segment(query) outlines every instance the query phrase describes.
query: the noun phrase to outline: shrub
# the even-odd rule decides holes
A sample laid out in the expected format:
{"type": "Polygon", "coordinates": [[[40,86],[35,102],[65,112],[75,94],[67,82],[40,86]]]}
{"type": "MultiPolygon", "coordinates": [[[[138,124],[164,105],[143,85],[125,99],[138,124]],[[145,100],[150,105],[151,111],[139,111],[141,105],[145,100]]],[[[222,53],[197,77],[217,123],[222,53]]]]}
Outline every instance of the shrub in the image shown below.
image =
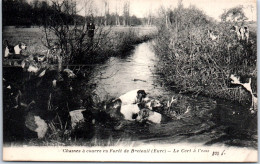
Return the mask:
{"type": "MultiPolygon", "coordinates": [[[[155,49],[157,54],[161,61],[157,68],[164,78],[166,83],[182,92],[187,92],[196,94],[202,94],[210,96],[240,101],[244,100],[248,100],[246,92],[236,89],[230,87],[230,82],[229,80],[230,74],[237,74],[242,77],[249,77],[256,78],[251,75],[256,67],[256,40],[255,33],[251,34],[249,43],[242,41],[238,41],[236,34],[231,32],[230,30],[232,26],[228,23],[217,23],[213,21],[202,12],[194,7],[184,8],[180,6],[176,9],[170,11],[171,15],[170,19],[171,24],[166,24],[162,18],[158,25],[159,33],[156,39],[155,49]],[[219,32],[219,39],[214,41],[209,38],[207,32],[208,29],[219,32]]],[[[256,86],[256,83],[254,83],[254,90],[256,86]]]]}

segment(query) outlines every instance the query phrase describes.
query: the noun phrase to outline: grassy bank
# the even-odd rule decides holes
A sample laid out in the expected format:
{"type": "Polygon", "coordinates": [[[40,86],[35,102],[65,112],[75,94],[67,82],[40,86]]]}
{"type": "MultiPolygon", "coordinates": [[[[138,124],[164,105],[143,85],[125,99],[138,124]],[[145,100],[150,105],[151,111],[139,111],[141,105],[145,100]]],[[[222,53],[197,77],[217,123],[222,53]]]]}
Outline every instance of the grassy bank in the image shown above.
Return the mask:
{"type": "MultiPolygon", "coordinates": [[[[90,82],[92,77],[91,73],[93,66],[88,66],[79,68],[74,66],[68,67],[76,73],[76,78],[70,78],[66,72],[59,72],[53,67],[57,65],[46,61],[42,62],[31,61],[35,59],[31,59],[29,63],[38,67],[40,71],[34,72],[27,72],[27,68],[11,67],[3,67],[3,88],[4,142],[12,144],[21,142],[24,144],[34,145],[41,144],[45,145],[62,144],[71,145],[77,142],[80,144],[84,142],[87,145],[108,145],[121,139],[109,133],[116,125],[118,120],[115,120],[103,111],[105,102],[101,102],[97,94],[94,93],[95,85],[90,82]],[[68,112],[79,109],[87,109],[85,123],[80,125],[74,130],[71,125],[71,117],[68,112]],[[35,117],[39,117],[45,121],[48,126],[48,131],[43,139],[38,140],[35,131],[35,117]],[[107,136],[104,140],[100,140],[103,136],[107,136]]],[[[149,40],[156,31],[154,27],[105,27],[96,32],[93,44],[94,50],[89,54],[83,54],[81,60],[80,64],[96,64],[104,61],[112,56],[123,56],[128,54],[127,52],[134,48],[136,44],[149,40]]],[[[3,40],[8,40],[11,45],[17,45],[20,41],[26,43],[29,47],[22,53],[26,56],[41,54],[45,55],[47,49],[44,45],[43,41],[44,34],[41,28],[20,28],[4,27],[3,34],[3,40]]]]}
{"type": "Polygon", "coordinates": [[[107,137],[103,140],[108,140],[109,137],[116,137],[111,135],[109,131],[113,131],[118,121],[105,112],[104,105],[110,101],[101,101],[98,96],[98,95],[93,92],[95,85],[88,82],[89,74],[85,77],[79,73],[76,73],[77,77],[71,78],[64,72],[58,72],[55,70],[47,70],[43,76],[39,77],[40,76],[25,71],[21,68],[15,67],[7,67],[3,69],[3,124],[4,133],[3,136],[5,144],[12,144],[45,145],[45,146],[59,143],[69,145],[79,141],[84,142],[91,145],[96,144],[102,144],[97,141],[102,135],[107,137]],[[74,128],[72,126],[72,122],[70,112],[78,109],[85,109],[86,111],[81,113],[84,115],[83,123],[79,124],[74,128]],[[35,117],[40,117],[46,124],[47,131],[44,138],[38,139],[35,129],[38,125],[40,129],[45,129],[35,122],[35,117]],[[56,81],[56,85],[52,85],[54,80],[56,81]]]}
{"type": "MultiPolygon", "coordinates": [[[[80,54],[76,48],[73,49],[74,53],[79,53],[74,60],[69,61],[65,61],[66,63],[87,64],[92,64],[99,63],[104,61],[111,56],[119,56],[134,48],[133,47],[137,44],[148,40],[152,38],[156,32],[156,27],[146,27],[142,26],[130,27],[116,26],[114,27],[97,27],[93,40],[93,43],[90,44],[90,40],[86,35],[83,42],[87,48],[80,54]]],[[[3,41],[6,40],[12,45],[16,45],[20,42],[24,42],[28,45],[28,49],[22,53],[27,56],[37,54],[41,54],[45,55],[47,50],[44,30],[38,27],[32,28],[17,28],[9,26],[7,27],[3,27],[3,41]]],[[[50,34],[51,42],[57,41],[57,39],[54,35],[50,34]]]]}
{"type": "Polygon", "coordinates": [[[191,93],[195,95],[204,95],[242,102],[249,102],[251,97],[245,90],[236,86],[232,86],[230,82],[230,75],[234,74],[240,77],[243,82],[248,82],[248,78],[252,78],[252,84],[253,92],[256,93],[256,74],[257,76],[256,65],[257,49],[255,29],[250,29],[250,35],[249,42],[242,40],[238,40],[236,34],[229,29],[236,24],[228,23],[223,23],[215,22],[201,11],[193,7],[186,8],[180,7],[172,11],[174,18],[172,24],[167,24],[166,26],[164,16],[158,24],[158,34],[155,45],[155,50],[161,62],[157,65],[157,71],[162,75],[164,82],[174,89],[183,93],[191,93]],[[207,30],[217,31],[219,36],[219,40],[211,40],[207,34],[207,30]]]}

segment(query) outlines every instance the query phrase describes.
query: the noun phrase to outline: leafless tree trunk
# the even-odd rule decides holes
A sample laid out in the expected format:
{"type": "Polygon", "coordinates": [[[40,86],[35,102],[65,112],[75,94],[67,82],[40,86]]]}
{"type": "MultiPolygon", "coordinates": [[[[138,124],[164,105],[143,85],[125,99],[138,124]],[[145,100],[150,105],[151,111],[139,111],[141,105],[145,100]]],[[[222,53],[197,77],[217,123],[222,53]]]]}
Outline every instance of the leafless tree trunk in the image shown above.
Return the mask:
{"type": "Polygon", "coordinates": [[[168,23],[169,25],[169,20],[168,13],[166,9],[162,7],[161,10],[163,14],[163,16],[165,19],[165,24],[167,28],[169,28],[168,23]]]}
{"type": "Polygon", "coordinates": [[[108,20],[107,16],[109,15],[109,4],[108,0],[104,0],[105,10],[104,21],[104,25],[107,26],[108,22],[107,18],[108,20]]]}
{"type": "Polygon", "coordinates": [[[118,5],[120,5],[120,2],[119,4],[117,0],[116,3],[116,24],[117,26],[121,24],[120,23],[118,11],[118,5]]]}
{"type": "MultiPolygon", "coordinates": [[[[79,11],[76,7],[77,3],[73,0],[62,0],[64,1],[56,0],[52,0],[52,12],[49,17],[46,21],[46,25],[44,26],[45,40],[45,44],[50,50],[53,45],[58,44],[61,51],[59,51],[63,63],[71,63],[79,61],[83,58],[87,57],[97,48],[100,42],[100,39],[106,39],[103,37],[96,36],[96,40],[94,36],[94,43],[91,42],[91,38],[88,37],[88,31],[86,27],[86,18],[78,16],[77,14],[79,11]]],[[[85,1],[85,5],[90,5],[91,0],[85,1]]],[[[90,9],[88,6],[85,6],[85,12],[87,13],[86,8],[90,9]]],[[[100,33],[96,35],[103,35],[100,33]]],[[[98,29],[94,30],[98,32],[98,29]]]]}
{"type": "Polygon", "coordinates": [[[130,21],[130,1],[126,1],[124,4],[123,11],[124,22],[123,20],[124,24],[123,22],[124,26],[125,26],[129,25],[130,21]]]}
{"type": "Polygon", "coordinates": [[[147,25],[151,25],[152,23],[152,19],[151,6],[148,12],[147,21],[147,25]]]}

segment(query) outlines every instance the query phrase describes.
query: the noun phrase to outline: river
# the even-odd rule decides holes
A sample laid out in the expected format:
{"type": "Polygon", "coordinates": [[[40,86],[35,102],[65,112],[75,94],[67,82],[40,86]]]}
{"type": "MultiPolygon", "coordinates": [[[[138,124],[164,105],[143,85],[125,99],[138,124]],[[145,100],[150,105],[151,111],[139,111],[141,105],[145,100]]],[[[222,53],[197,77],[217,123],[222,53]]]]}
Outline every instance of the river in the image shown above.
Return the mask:
{"type": "MultiPolygon", "coordinates": [[[[195,97],[191,95],[186,95],[180,94],[164,85],[160,77],[156,72],[156,65],[159,62],[153,50],[152,42],[146,42],[135,46],[128,56],[121,57],[112,57],[102,64],[91,66],[91,69],[83,68],[91,72],[86,81],[76,81],[77,85],[76,89],[85,91],[80,87],[87,83],[94,84],[94,91],[101,101],[110,98],[115,98],[133,89],[143,89],[147,92],[149,96],[159,100],[165,105],[172,97],[177,97],[178,100],[174,107],[178,112],[177,116],[171,116],[172,120],[163,124],[141,124],[133,122],[129,123],[122,128],[117,130],[108,126],[99,125],[95,124],[93,129],[95,135],[93,138],[105,143],[112,139],[115,143],[123,141],[139,143],[155,143],[153,144],[163,143],[167,144],[174,143],[191,143],[207,145],[221,144],[219,145],[246,147],[257,149],[257,114],[250,114],[249,110],[239,104],[228,101],[200,96],[195,97]]],[[[8,108],[16,99],[13,98],[9,100],[8,96],[10,85],[21,89],[24,88],[22,81],[28,81],[29,76],[24,76],[23,70],[19,68],[6,68],[2,70],[6,85],[5,100],[5,105],[7,113],[4,118],[8,123],[9,117],[8,112],[8,108]],[[8,83],[9,80],[14,85],[8,83]]],[[[33,100],[45,103],[48,99],[49,95],[46,89],[50,90],[47,85],[42,84],[42,88],[37,86],[39,82],[40,85],[42,80],[33,80],[26,85],[29,86],[36,86],[37,89],[25,88],[24,92],[28,92],[24,98],[30,102],[33,100]],[[35,100],[38,94],[39,98],[35,100]],[[44,98],[41,96],[47,96],[44,98]]],[[[56,100],[65,101],[72,99],[78,102],[82,97],[78,99],[79,93],[75,92],[73,96],[68,91],[69,95],[60,95],[63,93],[57,93],[56,100]]],[[[71,110],[77,109],[77,105],[69,104],[71,110]]],[[[6,135],[11,128],[6,127],[6,135]]],[[[166,115],[168,115],[167,111],[161,111],[166,115]]],[[[14,135],[18,134],[13,129],[14,135]]],[[[10,124],[16,124],[14,121],[10,124]]],[[[109,124],[109,121],[104,124],[109,124]]],[[[20,115],[14,119],[16,120],[20,115]]]]}
{"type": "Polygon", "coordinates": [[[130,124],[120,131],[121,132],[108,130],[107,134],[113,133],[118,137],[133,141],[140,141],[144,143],[178,143],[182,142],[193,143],[198,143],[207,145],[218,144],[222,144],[231,146],[248,147],[257,148],[257,115],[250,115],[247,109],[238,104],[223,100],[215,99],[199,96],[195,98],[188,95],[182,95],[170,90],[159,81],[160,77],[156,73],[156,65],[158,61],[154,52],[151,42],[148,42],[137,45],[128,57],[111,57],[105,64],[97,66],[96,67],[93,72],[94,75],[93,82],[97,84],[95,91],[101,99],[105,99],[108,97],[118,97],[128,91],[135,89],[143,89],[152,97],[160,100],[165,103],[173,96],[179,98],[176,108],[188,112],[183,112],[172,121],[165,124],[156,125],[150,124],[141,125],[135,124],[130,124]],[[190,110],[186,111],[188,107],[190,110]]]}

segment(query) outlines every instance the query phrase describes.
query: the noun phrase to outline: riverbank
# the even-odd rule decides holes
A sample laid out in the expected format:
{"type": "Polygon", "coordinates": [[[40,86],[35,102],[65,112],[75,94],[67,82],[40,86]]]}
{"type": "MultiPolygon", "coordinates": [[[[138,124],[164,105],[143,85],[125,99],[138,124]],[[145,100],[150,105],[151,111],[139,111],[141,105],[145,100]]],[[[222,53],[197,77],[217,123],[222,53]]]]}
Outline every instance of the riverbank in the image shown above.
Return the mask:
{"type": "MultiPolygon", "coordinates": [[[[90,47],[86,52],[86,54],[80,54],[71,62],[66,64],[83,64],[96,64],[104,62],[111,56],[120,56],[125,53],[134,48],[135,45],[149,40],[154,37],[157,31],[155,27],[151,26],[138,26],[134,27],[116,26],[108,26],[104,27],[97,27],[93,40],[90,46],[89,39],[87,36],[84,38],[86,43],[83,43],[90,47]]],[[[23,55],[27,56],[32,55],[40,54],[41,55],[47,55],[47,50],[44,29],[40,27],[30,28],[16,28],[11,26],[3,27],[3,40],[7,40],[10,45],[16,45],[20,42],[26,43],[28,47],[26,51],[23,51],[23,55]]],[[[58,39],[54,36],[49,37],[53,42],[58,39]]],[[[77,52],[76,48],[74,52],[77,52]]]]}
{"type": "MultiPolygon", "coordinates": [[[[102,42],[94,43],[97,51],[93,51],[90,58],[89,54],[82,58],[81,65],[73,64],[64,64],[63,68],[70,68],[75,74],[75,78],[70,78],[67,72],[58,69],[57,63],[52,63],[47,60],[41,61],[36,60],[38,55],[46,55],[47,49],[43,44],[41,38],[43,34],[40,28],[4,28],[3,33],[3,40],[8,40],[11,45],[17,44],[21,41],[26,43],[28,46],[27,50],[23,51],[23,55],[28,56],[26,60],[23,68],[18,67],[22,65],[21,60],[14,63],[13,67],[3,67],[3,91],[4,103],[3,107],[4,121],[4,141],[7,142],[23,141],[28,140],[33,143],[33,138],[37,138],[34,127],[36,126],[32,117],[39,117],[48,123],[48,132],[44,139],[64,142],[69,141],[70,137],[76,136],[76,138],[91,138],[94,131],[91,121],[85,124],[93,129],[84,128],[80,127],[78,133],[71,129],[69,117],[69,112],[75,110],[82,108],[88,109],[91,114],[96,113],[95,109],[103,110],[102,104],[109,100],[107,99],[100,101],[100,96],[94,92],[97,84],[89,80],[94,79],[92,71],[94,67],[105,62],[109,57],[121,56],[127,56],[136,44],[149,40],[154,33],[154,27],[114,27],[112,28],[106,27],[106,38],[96,39],[102,42]]],[[[93,116],[92,119],[99,119],[98,116],[93,116]]],[[[103,37],[104,32],[97,36],[103,37]]],[[[107,118],[110,122],[112,120],[107,118]]]]}
{"type": "Polygon", "coordinates": [[[128,57],[112,57],[106,63],[97,65],[89,70],[88,66],[80,68],[86,72],[91,70],[91,74],[86,73],[87,76],[77,74],[78,70],[72,66],[68,67],[75,72],[77,77],[69,79],[64,73],[56,74],[56,72],[51,73],[46,71],[44,76],[40,77],[37,75],[29,75],[20,68],[3,68],[5,80],[3,84],[4,96],[4,142],[6,146],[18,146],[22,145],[35,146],[73,146],[77,145],[96,146],[114,146],[118,144],[122,144],[126,142],[130,144],[140,142],[145,143],[162,143],[170,144],[182,141],[192,142],[210,145],[223,144],[233,146],[257,148],[257,119],[256,115],[252,115],[240,105],[229,101],[217,101],[207,97],[199,96],[195,98],[189,95],[177,94],[158,82],[159,77],[156,73],[155,66],[160,60],[157,59],[150,42],[137,45],[128,57]],[[137,88],[142,88],[152,97],[157,99],[167,107],[167,103],[173,97],[178,99],[172,110],[179,112],[179,115],[172,115],[172,120],[166,123],[160,124],[141,124],[135,121],[130,122],[121,129],[114,129],[121,121],[111,117],[105,111],[104,105],[108,103],[110,98],[115,98],[127,92],[137,88]],[[44,138],[39,139],[35,136],[35,132],[30,130],[34,127],[32,116],[38,116],[44,120],[48,125],[48,130],[44,138]],[[78,111],[79,109],[88,111],[84,115],[84,122],[72,129],[73,122],[68,117],[70,111],[78,111]],[[27,108],[24,104],[28,104],[27,108]]]}
{"type": "Polygon", "coordinates": [[[178,25],[169,25],[168,28],[162,20],[159,31],[154,46],[157,55],[160,61],[157,66],[157,70],[166,85],[180,93],[190,93],[195,96],[202,95],[240,102],[242,104],[251,102],[251,95],[243,88],[238,87],[238,85],[232,85],[230,77],[233,74],[240,78],[242,83],[247,83],[250,77],[252,81],[251,86],[254,94],[256,94],[257,78],[256,58],[257,56],[256,36],[255,29],[250,29],[250,37],[248,42],[245,40],[238,40],[236,34],[229,29],[233,26],[229,23],[220,23],[214,22],[199,10],[195,8],[182,8],[176,10],[182,10],[188,14],[179,18],[178,25]],[[207,30],[219,31],[219,40],[212,40],[207,33],[207,30]]]}

